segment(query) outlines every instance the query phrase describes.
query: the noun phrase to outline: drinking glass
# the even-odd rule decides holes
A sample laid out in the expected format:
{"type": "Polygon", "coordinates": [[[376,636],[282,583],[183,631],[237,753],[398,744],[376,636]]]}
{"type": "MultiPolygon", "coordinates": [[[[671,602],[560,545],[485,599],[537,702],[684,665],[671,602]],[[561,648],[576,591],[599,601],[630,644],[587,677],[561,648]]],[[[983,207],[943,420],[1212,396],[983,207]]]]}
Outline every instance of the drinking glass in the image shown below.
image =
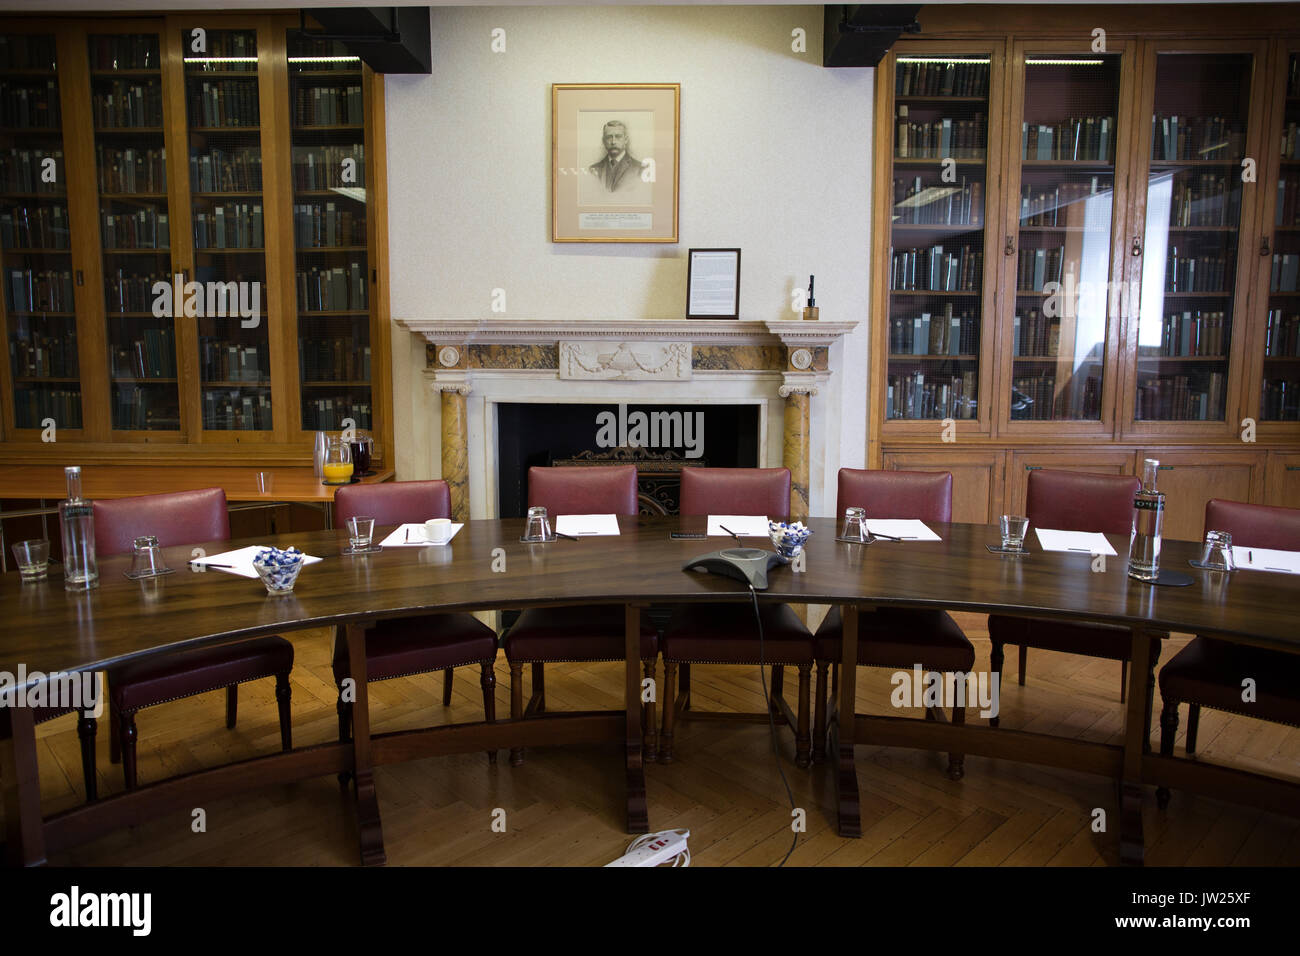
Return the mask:
{"type": "Polygon", "coordinates": [[[864,508],[858,507],[850,507],[845,510],[843,527],[840,538],[866,542],[869,538],[866,522],[866,512],[864,508]]]}
{"type": "Polygon", "coordinates": [[[1230,571],[1235,570],[1235,562],[1232,550],[1232,540],[1230,532],[1210,530],[1206,533],[1204,545],[1199,566],[1205,569],[1212,570],[1230,571]]]}
{"type": "Polygon", "coordinates": [[[170,570],[165,565],[161,548],[157,537],[153,535],[144,535],[135,538],[133,544],[132,565],[126,576],[133,579],[149,577],[165,574],[170,570]]]}
{"type": "Polygon", "coordinates": [[[1001,515],[1000,520],[1000,526],[1002,549],[1018,551],[1024,549],[1024,540],[1029,522],[1027,517],[1016,515],[1001,515]]]}
{"type": "Polygon", "coordinates": [[[21,541],[12,545],[12,552],[19,568],[22,581],[34,581],[43,579],[47,576],[49,552],[49,543],[47,539],[21,541]]]}
{"type": "Polygon", "coordinates": [[[549,523],[546,508],[538,505],[528,508],[526,529],[522,540],[526,542],[537,542],[552,541],[553,537],[549,523]]]}
{"type": "Polygon", "coordinates": [[[342,485],[350,483],[353,473],[353,463],[350,443],[339,437],[331,437],[328,441],[323,467],[323,484],[330,485],[342,485]]]}
{"type": "Polygon", "coordinates": [[[373,531],[376,518],[368,516],[353,516],[346,521],[350,538],[350,550],[354,552],[362,552],[370,549],[373,535],[373,531]]]}

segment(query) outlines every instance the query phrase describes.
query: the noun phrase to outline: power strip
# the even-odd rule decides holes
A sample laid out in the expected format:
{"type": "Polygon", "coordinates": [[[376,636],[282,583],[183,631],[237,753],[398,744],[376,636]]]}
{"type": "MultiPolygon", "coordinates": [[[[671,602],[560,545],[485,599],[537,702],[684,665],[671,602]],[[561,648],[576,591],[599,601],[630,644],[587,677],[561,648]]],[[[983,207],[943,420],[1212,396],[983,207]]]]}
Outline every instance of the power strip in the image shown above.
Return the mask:
{"type": "Polygon", "coordinates": [[[674,866],[689,866],[690,856],[687,846],[687,839],[691,833],[685,829],[676,829],[643,836],[630,845],[625,855],[605,865],[609,867],[655,867],[672,861],[674,866]]]}

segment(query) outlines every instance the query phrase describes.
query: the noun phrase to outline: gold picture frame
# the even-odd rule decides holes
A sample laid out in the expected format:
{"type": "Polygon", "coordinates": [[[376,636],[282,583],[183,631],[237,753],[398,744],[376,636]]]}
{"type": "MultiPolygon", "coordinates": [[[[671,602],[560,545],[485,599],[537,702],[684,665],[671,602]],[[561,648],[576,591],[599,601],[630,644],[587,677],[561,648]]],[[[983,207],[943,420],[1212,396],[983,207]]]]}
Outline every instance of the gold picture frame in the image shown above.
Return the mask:
{"type": "Polygon", "coordinates": [[[552,84],[552,242],[678,243],[678,195],[680,84],[552,84]]]}

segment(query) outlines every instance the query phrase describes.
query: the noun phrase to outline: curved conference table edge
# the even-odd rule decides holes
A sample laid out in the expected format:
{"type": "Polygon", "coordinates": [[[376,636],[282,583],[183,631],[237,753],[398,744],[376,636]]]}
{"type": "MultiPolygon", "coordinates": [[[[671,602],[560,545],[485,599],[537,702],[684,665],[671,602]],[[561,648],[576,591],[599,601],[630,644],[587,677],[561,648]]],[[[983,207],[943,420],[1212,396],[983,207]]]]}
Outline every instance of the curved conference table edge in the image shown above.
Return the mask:
{"type": "MultiPolygon", "coordinates": [[[[565,713],[515,722],[457,724],[371,736],[365,682],[357,682],[352,741],[297,748],[163,780],[41,819],[31,711],[14,707],[12,739],[1,744],[11,859],[42,863],[48,850],[61,849],[178,807],[260,786],[348,770],[354,773],[362,862],[385,861],[372,767],[432,755],[517,746],[623,739],[626,751],[628,831],[648,831],[641,743],[637,626],[641,608],[652,603],[748,601],[749,592],[731,579],[680,572],[681,561],[727,542],[668,539],[668,531],[703,519],[620,518],[621,536],[531,546],[518,542],[522,520],[472,521],[451,548],[393,548],[369,558],[339,557],[347,536],[327,531],[207,545],[206,554],[254,543],[292,544],[338,563],[307,566],[292,597],[267,597],[260,582],[209,570],[201,576],[185,569],[192,548],[166,549],[177,574],[145,583],[123,579],[126,557],[101,561],[101,588],[84,596],[64,593],[57,575],[41,586],[0,583],[0,614],[21,626],[33,611],[41,613],[40,638],[0,642],[0,668],[54,671],[95,670],[177,647],[233,642],[271,633],[337,625],[348,627],[352,673],[364,673],[364,632],[378,620],[446,611],[605,603],[625,605],[626,711],[565,713]],[[195,635],[193,621],[221,611],[223,630],[195,635]],[[483,569],[504,555],[505,573],[483,569]],[[510,561],[527,561],[525,574],[511,573],[510,561]],[[71,635],[76,647],[59,649],[59,639],[71,635]]],[[[1244,785],[1258,806],[1295,815],[1300,785],[1262,775],[1148,752],[1158,641],[1170,630],[1193,631],[1298,654],[1300,645],[1282,612],[1295,590],[1281,575],[1203,576],[1193,589],[1156,588],[1127,581],[1121,556],[1098,576],[1091,555],[1032,554],[1020,559],[989,554],[982,545],[998,541],[995,527],[932,524],[942,541],[857,545],[834,542],[834,519],[808,519],[815,532],[807,551],[807,573],[775,568],[763,601],[844,605],[843,662],[856,661],[857,609],[885,605],[1097,621],[1130,627],[1133,639],[1123,745],[1091,743],[1006,729],[861,715],[831,723],[838,774],[838,830],[844,836],[860,835],[854,741],[978,754],[1100,773],[1117,780],[1121,811],[1121,858],[1141,861],[1141,784],[1202,790],[1240,803],[1244,785]],[[943,595],[919,583],[943,574],[943,595]]],[[[853,714],[856,667],[842,666],[837,714],[853,714]]],[[[1197,551],[1192,543],[1166,542],[1165,567],[1180,566],[1197,551]]]]}

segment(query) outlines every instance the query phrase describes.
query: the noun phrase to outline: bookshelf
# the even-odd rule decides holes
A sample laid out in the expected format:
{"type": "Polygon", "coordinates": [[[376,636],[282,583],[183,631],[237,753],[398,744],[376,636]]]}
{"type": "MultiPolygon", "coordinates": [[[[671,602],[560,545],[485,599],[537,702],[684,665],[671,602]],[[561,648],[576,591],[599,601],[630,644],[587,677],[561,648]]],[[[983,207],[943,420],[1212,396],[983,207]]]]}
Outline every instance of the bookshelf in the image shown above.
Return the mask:
{"type": "Polygon", "coordinates": [[[1274,200],[1271,218],[1273,230],[1266,300],[1267,309],[1262,352],[1262,381],[1260,387],[1260,422],[1300,422],[1300,52],[1293,47],[1282,52],[1285,58],[1279,145],[1276,156],[1277,170],[1271,180],[1274,200]]]}

